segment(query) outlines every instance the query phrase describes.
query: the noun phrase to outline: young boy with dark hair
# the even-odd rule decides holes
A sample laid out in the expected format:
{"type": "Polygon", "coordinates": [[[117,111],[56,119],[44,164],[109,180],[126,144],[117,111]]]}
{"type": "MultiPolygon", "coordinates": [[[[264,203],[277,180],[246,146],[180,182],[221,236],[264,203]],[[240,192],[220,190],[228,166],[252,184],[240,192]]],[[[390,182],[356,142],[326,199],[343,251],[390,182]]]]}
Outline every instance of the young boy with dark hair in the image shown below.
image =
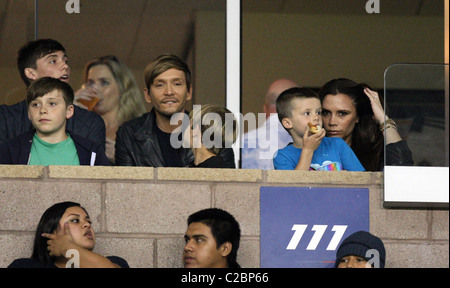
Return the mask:
{"type": "Polygon", "coordinates": [[[344,170],[353,171],[366,171],[361,164],[350,147],[340,138],[331,138],[325,137],[325,129],[316,129],[322,126],[322,120],[321,113],[322,109],[319,97],[313,90],[309,89],[296,87],[284,91],[278,98],[276,103],[279,119],[283,126],[292,137],[293,143],[278,151],[274,159],[274,168],[280,170],[303,170],[336,171],[344,170]]]}
{"type": "Polygon", "coordinates": [[[74,93],[70,85],[57,79],[50,77],[44,77],[32,83],[28,89],[27,97],[28,111],[28,116],[35,130],[31,130],[19,136],[4,143],[0,147],[0,164],[33,165],[40,165],[44,166],[53,165],[73,165],[108,166],[109,162],[101,145],[66,131],[66,122],[73,116],[74,110],[73,100],[74,98],[74,93]]]}
{"type": "Polygon", "coordinates": [[[199,211],[193,214],[188,217],[188,228],[184,237],[186,242],[183,253],[183,263],[185,268],[241,268],[237,261],[237,252],[239,248],[241,234],[239,224],[231,214],[221,209],[215,208],[210,208],[199,211]]]}
{"type": "MultiPolygon", "coordinates": [[[[70,79],[70,69],[65,49],[58,41],[51,39],[41,39],[28,42],[18,51],[17,65],[20,75],[27,87],[37,80],[43,77],[52,77],[68,83],[70,79]]],[[[25,100],[10,106],[6,105],[0,105],[0,144],[10,139],[12,139],[32,129],[32,125],[28,117],[28,106],[25,100]]],[[[105,124],[102,118],[95,113],[75,106],[73,116],[67,122],[67,130],[86,138],[105,147],[106,135],[105,128],[105,124]]]]}

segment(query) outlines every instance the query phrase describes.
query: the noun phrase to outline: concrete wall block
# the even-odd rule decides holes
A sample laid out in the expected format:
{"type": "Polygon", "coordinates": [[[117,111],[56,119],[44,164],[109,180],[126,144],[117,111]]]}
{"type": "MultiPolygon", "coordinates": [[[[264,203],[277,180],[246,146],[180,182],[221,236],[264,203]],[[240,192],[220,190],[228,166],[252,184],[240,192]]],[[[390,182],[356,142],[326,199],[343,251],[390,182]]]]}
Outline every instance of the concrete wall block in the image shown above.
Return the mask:
{"type": "Polygon", "coordinates": [[[8,234],[6,235],[0,235],[0,268],[5,268],[9,266],[15,259],[24,258],[30,258],[33,250],[34,235],[20,235],[8,234]]]}
{"type": "MultiPolygon", "coordinates": [[[[183,268],[182,256],[185,243],[184,240],[184,231],[183,234],[180,234],[179,237],[166,238],[162,238],[157,240],[157,268],[183,268]]],[[[185,230],[186,232],[187,226],[186,224],[185,230]]]]}
{"type": "Polygon", "coordinates": [[[35,231],[38,223],[42,215],[49,207],[58,202],[69,201],[77,202],[87,209],[90,216],[94,223],[94,229],[100,229],[97,225],[101,220],[101,197],[100,193],[101,189],[101,183],[59,182],[23,181],[0,181],[0,201],[1,205],[0,214],[0,230],[27,231],[35,231]]]}
{"type": "Polygon", "coordinates": [[[144,184],[140,183],[136,184],[124,183],[110,183],[106,185],[106,206],[107,228],[107,232],[128,233],[184,234],[186,227],[187,216],[199,210],[211,207],[211,190],[209,185],[189,184],[144,184]]]}
{"type": "Polygon", "coordinates": [[[432,219],[431,233],[432,239],[443,240],[449,240],[449,210],[445,211],[435,210],[437,211],[432,211],[432,219]]]}
{"type": "Polygon", "coordinates": [[[107,237],[105,238],[97,234],[96,245],[94,252],[104,256],[117,256],[126,260],[131,268],[154,268],[154,244],[155,240],[151,238],[115,238],[107,237]]]}
{"type": "Polygon", "coordinates": [[[259,238],[252,239],[243,237],[245,238],[241,238],[240,245],[238,252],[237,262],[240,264],[242,268],[260,268],[260,242],[259,238]]]}
{"type": "Polygon", "coordinates": [[[58,179],[59,178],[68,179],[66,178],[85,179],[91,179],[96,180],[101,179],[124,180],[154,180],[154,172],[155,168],[151,167],[121,167],[113,166],[109,167],[99,166],[49,166],[49,177],[58,179]]]}
{"type": "Polygon", "coordinates": [[[232,214],[240,224],[241,232],[242,235],[249,235],[260,236],[260,190],[259,186],[235,185],[219,185],[215,187],[215,207],[223,209],[232,214]]]}
{"type": "Polygon", "coordinates": [[[36,166],[16,165],[0,165],[0,179],[5,178],[21,179],[19,178],[28,179],[32,179],[41,178],[44,176],[45,172],[45,167],[43,166],[36,166]]]}
{"type": "Polygon", "coordinates": [[[424,210],[386,209],[382,208],[382,198],[383,191],[378,188],[372,188],[370,191],[370,228],[371,232],[381,238],[394,239],[428,239],[428,212],[424,210]]]}
{"type": "Polygon", "coordinates": [[[194,171],[190,168],[157,168],[157,180],[165,180],[188,181],[199,181],[222,182],[258,182],[262,181],[262,170],[254,170],[232,169],[222,169],[200,168],[196,168],[194,171]]]}
{"type": "Polygon", "coordinates": [[[432,242],[418,243],[407,243],[397,242],[391,243],[385,240],[386,254],[386,267],[389,268],[449,268],[449,263],[448,259],[449,251],[449,243],[436,243],[432,242]]]}

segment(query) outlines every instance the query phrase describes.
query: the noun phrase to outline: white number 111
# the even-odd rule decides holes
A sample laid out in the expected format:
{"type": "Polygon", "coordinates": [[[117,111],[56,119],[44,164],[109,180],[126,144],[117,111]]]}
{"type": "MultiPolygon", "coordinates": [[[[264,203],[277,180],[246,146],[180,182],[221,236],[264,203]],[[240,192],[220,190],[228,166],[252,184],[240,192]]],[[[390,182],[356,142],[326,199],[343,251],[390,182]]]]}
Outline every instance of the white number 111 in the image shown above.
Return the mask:
{"type": "MultiPolygon", "coordinates": [[[[306,250],[316,250],[319,243],[326,231],[328,225],[315,225],[310,229],[315,232],[309,243],[306,250]]],[[[336,250],[336,249],[346,230],[349,225],[334,225],[331,230],[334,234],[326,250],[336,250]]],[[[299,225],[295,224],[292,228],[293,231],[295,231],[293,236],[290,241],[286,249],[287,250],[295,250],[300,242],[306,229],[307,229],[308,225],[299,225]]]]}

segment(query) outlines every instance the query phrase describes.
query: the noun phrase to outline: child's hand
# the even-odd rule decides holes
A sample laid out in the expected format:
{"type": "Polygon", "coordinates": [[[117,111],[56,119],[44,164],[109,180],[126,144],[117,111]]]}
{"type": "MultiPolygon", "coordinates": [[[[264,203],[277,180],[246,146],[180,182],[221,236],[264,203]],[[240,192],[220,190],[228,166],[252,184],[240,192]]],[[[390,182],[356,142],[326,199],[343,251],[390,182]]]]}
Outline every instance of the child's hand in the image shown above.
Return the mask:
{"type": "Polygon", "coordinates": [[[303,146],[302,150],[308,150],[315,151],[319,146],[323,138],[325,137],[326,133],[325,129],[322,129],[318,132],[314,134],[309,130],[308,126],[303,137],[303,146]]]}

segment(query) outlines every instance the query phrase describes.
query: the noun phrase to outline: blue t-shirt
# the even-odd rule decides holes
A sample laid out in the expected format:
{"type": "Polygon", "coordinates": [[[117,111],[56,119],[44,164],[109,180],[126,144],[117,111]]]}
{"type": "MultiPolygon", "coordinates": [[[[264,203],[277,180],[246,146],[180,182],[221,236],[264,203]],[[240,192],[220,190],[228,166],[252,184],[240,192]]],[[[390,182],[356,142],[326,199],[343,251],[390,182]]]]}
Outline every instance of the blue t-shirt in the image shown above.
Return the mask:
{"type": "MultiPolygon", "coordinates": [[[[365,171],[365,170],[353,151],[343,139],[336,137],[325,137],[321,142],[318,148],[314,151],[311,163],[310,170],[325,171],[339,171],[343,170],[352,171],[365,171]]],[[[295,170],[301,155],[302,149],[297,148],[290,144],[276,153],[273,162],[276,170],[295,170]]]]}

